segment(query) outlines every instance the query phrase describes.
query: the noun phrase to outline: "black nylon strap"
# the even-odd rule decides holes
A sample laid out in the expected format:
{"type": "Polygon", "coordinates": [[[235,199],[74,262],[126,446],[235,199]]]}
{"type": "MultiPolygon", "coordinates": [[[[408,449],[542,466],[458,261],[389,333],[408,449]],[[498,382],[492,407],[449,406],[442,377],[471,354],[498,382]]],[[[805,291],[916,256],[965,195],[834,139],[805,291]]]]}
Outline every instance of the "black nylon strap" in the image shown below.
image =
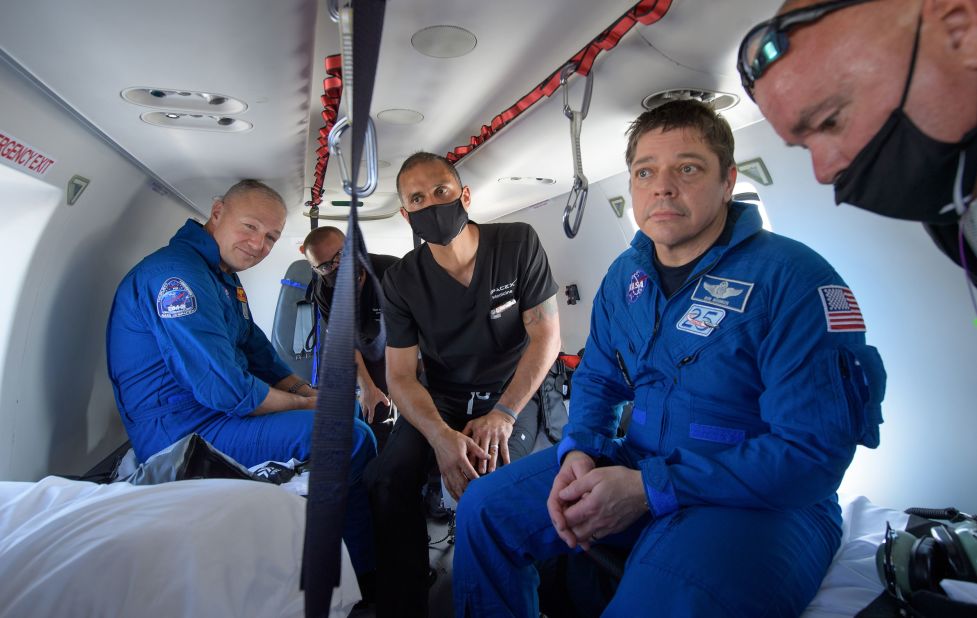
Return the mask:
{"type": "MultiPolygon", "coordinates": [[[[355,257],[340,261],[319,372],[319,395],[311,442],[311,460],[301,587],[305,590],[306,618],[326,617],[329,613],[332,591],[340,582],[340,544],[348,492],[347,479],[350,460],[356,374],[353,346],[358,344],[356,263],[363,267],[376,290],[380,287],[370,263],[358,224],[357,196],[354,188],[343,255],[355,257]]],[[[355,17],[353,21],[353,54],[356,70],[356,86],[353,91],[352,180],[356,184],[369,116],[386,0],[355,0],[352,4],[355,17]]],[[[374,359],[383,352],[381,345],[386,336],[381,322],[380,346],[361,346],[364,357],[374,359]]]]}

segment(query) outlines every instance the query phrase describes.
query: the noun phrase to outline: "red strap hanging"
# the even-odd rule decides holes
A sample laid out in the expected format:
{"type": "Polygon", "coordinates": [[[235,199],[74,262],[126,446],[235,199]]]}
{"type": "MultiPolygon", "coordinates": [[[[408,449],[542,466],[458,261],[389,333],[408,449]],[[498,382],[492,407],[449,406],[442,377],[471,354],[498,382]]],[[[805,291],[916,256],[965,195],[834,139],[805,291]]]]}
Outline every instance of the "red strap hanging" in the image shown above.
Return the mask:
{"type": "Polygon", "coordinates": [[[343,90],[342,71],[342,58],[340,54],[325,57],[325,69],[328,76],[323,83],[324,94],[320,97],[323,107],[321,116],[325,124],[320,128],[318,140],[319,146],[316,151],[317,158],[310,202],[313,207],[321,203],[324,180],[329,158],[328,136],[338,116],[338,110],[343,90]]]}
{"type": "Polygon", "coordinates": [[[589,73],[598,54],[602,51],[614,48],[623,36],[636,24],[650,25],[661,19],[671,6],[672,0],[640,0],[621,17],[551,74],[532,90],[507,109],[492,119],[489,125],[482,125],[479,135],[471,136],[468,145],[458,147],[444,156],[449,162],[456,163],[490,138],[543,98],[551,96],[560,86],[560,72],[568,65],[576,66],[576,72],[585,77],[589,73]]]}

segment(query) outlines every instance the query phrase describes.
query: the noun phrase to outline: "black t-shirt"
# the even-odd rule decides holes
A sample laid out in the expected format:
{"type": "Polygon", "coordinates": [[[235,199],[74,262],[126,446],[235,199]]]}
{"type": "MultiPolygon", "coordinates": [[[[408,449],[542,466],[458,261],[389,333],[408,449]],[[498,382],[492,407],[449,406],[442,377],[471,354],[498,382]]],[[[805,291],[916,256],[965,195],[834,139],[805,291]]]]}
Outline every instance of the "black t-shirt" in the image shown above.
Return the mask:
{"type": "MultiPolygon", "coordinates": [[[[371,341],[379,335],[382,303],[370,281],[364,281],[359,297],[359,314],[360,336],[367,341],[371,341]]],[[[318,307],[323,323],[327,325],[334,287],[328,284],[318,275],[314,275],[307,295],[318,307]]],[[[368,254],[374,273],[378,279],[382,280],[387,269],[398,262],[398,258],[386,255],[371,254],[368,254]]]]}
{"type": "Polygon", "coordinates": [[[427,384],[432,390],[455,391],[500,392],[510,379],[528,341],[522,318],[522,312],[538,305],[555,294],[558,288],[552,277],[545,253],[534,230],[525,223],[478,224],[480,234],[471,284],[466,288],[438,265],[426,244],[415,249],[387,271],[383,284],[386,303],[384,307],[388,347],[403,348],[418,345],[422,354],[427,384]]]}

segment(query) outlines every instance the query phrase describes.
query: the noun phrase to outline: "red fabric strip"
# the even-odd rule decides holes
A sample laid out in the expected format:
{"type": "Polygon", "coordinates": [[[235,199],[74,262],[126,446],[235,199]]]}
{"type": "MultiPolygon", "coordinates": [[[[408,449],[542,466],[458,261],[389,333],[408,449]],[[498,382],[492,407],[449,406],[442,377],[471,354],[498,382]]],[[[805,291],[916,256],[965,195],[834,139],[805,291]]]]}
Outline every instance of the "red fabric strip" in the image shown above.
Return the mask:
{"type": "Polygon", "coordinates": [[[585,76],[589,73],[597,56],[603,51],[613,49],[625,34],[637,24],[650,25],[661,19],[670,8],[672,0],[640,0],[621,17],[551,74],[532,90],[507,109],[492,119],[489,124],[482,126],[479,135],[471,136],[467,145],[457,147],[445,155],[448,162],[455,163],[478,147],[543,98],[551,96],[560,86],[560,74],[563,68],[569,64],[576,66],[576,73],[585,76]]]}

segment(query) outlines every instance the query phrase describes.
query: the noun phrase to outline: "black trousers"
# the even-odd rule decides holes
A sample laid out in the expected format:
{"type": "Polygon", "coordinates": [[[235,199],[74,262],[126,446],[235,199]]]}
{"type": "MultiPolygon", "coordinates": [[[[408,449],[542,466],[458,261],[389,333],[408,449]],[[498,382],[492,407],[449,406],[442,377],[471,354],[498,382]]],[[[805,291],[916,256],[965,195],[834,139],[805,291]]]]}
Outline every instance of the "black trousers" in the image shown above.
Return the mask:
{"type": "MultiPolygon", "coordinates": [[[[369,493],[373,520],[377,569],[376,618],[399,617],[426,617],[428,613],[428,583],[429,561],[427,527],[421,492],[428,479],[428,472],[437,464],[433,450],[423,435],[402,416],[396,422],[383,450],[367,467],[364,476],[369,493]]],[[[468,415],[469,395],[465,393],[432,393],[432,398],[442,417],[451,428],[460,431],[472,419],[487,414],[498,399],[498,394],[482,400],[476,398],[472,403],[472,414],[468,415]]],[[[538,414],[519,414],[508,443],[511,461],[516,460],[532,452],[538,428],[538,414]]]]}

